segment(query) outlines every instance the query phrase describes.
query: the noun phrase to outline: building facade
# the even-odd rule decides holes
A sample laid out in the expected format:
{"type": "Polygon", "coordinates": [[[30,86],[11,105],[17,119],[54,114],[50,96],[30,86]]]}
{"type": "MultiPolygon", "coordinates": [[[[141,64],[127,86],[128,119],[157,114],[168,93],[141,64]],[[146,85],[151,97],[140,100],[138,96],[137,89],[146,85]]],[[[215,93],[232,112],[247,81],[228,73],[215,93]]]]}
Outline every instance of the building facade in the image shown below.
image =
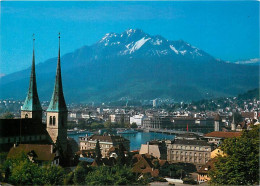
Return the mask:
{"type": "Polygon", "coordinates": [[[80,137],[79,138],[80,145],[79,143],[80,149],[81,151],[86,150],[94,150],[96,146],[97,141],[99,141],[99,143],[101,150],[102,157],[108,157],[109,155],[109,149],[113,147],[119,146],[120,143],[122,143],[125,149],[128,151],[130,150],[130,141],[120,136],[110,135],[94,135],[90,136],[80,137]]]}
{"type": "Polygon", "coordinates": [[[167,144],[167,161],[172,162],[179,162],[192,163],[198,166],[199,167],[203,165],[210,159],[211,151],[211,147],[206,141],[202,140],[183,140],[185,139],[181,140],[167,141],[166,146],[167,144]]]}
{"type": "Polygon", "coordinates": [[[143,128],[150,129],[148,128],[157,129],[162,129],[169,128],[173,125],[172,124],[170,117],[165,116],[161,117],[163,116],[151,116],[153,117],[148,117],[143,119],[143,128]]]}

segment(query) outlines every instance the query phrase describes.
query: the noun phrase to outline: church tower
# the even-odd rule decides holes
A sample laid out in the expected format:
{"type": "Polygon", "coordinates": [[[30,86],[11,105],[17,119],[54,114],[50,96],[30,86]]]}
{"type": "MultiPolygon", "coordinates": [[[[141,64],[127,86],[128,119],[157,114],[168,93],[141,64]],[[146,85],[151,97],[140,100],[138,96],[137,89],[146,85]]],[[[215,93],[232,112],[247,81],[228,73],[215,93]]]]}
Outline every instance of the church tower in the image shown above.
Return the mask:
{"type": "Polygon", "coordinates": [[[42,110],[38,95],[37,90],[36,80],[35,65],[35,61],[34,44],[35,40],[33,37],[33,54],[32,61],[31,74],[29,83],[29,87],[27,96],[21,110],[21,118],[31,118],[40,123],[42,122],[42,110]]]}
{"type": "Polygon", "coordinates": [[[67,152],[67,118],[68,112],[63,93],[62,82],[61,74],[60,57],[60,34],[59,37],[59,46],[58,57],[56,75],[54,89],[51,100],[49,106],[47,110],[47,122],[46,124],[47,130],[53,142],[58,144],[61,148],[63,152],[67,152]]]}

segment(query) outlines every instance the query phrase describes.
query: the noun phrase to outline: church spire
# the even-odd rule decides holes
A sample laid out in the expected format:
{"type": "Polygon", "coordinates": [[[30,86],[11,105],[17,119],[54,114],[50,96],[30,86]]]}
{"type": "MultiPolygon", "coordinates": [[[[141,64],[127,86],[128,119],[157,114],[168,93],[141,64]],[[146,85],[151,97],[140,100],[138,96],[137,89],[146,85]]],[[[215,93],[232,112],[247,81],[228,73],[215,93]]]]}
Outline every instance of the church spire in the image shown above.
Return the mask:
{"type": "Polygon", "coordinates": [[[33,35],[33,51],[32,64],[30,80],[28,92],[26,99],[23,106],[21,110],[24,111],[42,111],[41,105],[39,99],[37,91],[36,79],[35,68],[35,60],[34,45],[35,41],[34,34],[33,35]]]}
{"type": "Polygon", "coordinates": [[[63,93],[62,82],[61,74],[60,59],[60,32],[59,35],[59,43],[58,58],[57,65],[56,76],[54,89],[51,101],[49,106],[47,110],[47,111],[52,112],[68,111],[67,110],[67,109],[63,93]]]}

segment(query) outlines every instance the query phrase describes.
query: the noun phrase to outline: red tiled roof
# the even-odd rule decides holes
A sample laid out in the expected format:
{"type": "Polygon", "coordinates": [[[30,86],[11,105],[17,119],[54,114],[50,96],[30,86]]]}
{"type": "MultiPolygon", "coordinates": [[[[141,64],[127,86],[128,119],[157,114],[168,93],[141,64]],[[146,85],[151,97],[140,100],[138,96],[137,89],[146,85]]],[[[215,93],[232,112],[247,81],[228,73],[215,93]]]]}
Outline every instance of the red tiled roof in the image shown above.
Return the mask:
{"type": "Polygon", "coordinates": [[[217,131],[213,131],[215,132],[208,133],[203,136],[208,137],[212,137],[227,138],[238,137],[242,135],[242,133],[240,132],[227,132],[217,131]]]}

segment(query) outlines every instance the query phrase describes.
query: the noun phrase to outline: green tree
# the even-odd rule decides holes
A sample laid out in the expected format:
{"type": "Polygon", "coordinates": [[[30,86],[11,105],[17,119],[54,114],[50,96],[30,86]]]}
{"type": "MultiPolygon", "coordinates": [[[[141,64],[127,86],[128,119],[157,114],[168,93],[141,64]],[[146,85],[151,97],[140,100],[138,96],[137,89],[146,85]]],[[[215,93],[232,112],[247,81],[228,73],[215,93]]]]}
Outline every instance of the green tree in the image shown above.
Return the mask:
{"type": "Polygon", "coordinates": [[[73,183],[74,173],[72,172],[70,172],[65,176],[64,181],[64,185],[73,185],[73,183]]]}
{"type": "Polygon", "coordinates": [[[226,155],[222,157],[217,157],[217,161],[215,164],[215,168],[210,171],[209,175],[211,179],[211,184],[232,185],[248,185],[257,184],[259,181],[259,126],[254,126],[253,130],[247,131],[243,131],[242,136],[240,137],[226,139],[220,147],[226,155]]]}
{"type": "Polygon", "coordinates": [[[97,140],[96,147],[95,148],[95,152],[96,158],[95,159],[96,161],[100,161],[102,159],[101,148],[100,150],[99,140],[97,140]]]}
{"type": "Polygon", "coordinates": [[[131,128],[138,128],[137,124],[136,123],[132,123],[131,126],[131,128]]]}
{"type": "Polygon", "coordinates": [[[104,127],[108,129],[111,129],[112,127],[112,123],[110,121],[106,121],[104,124],[104,127]]]}
{"type": "Polygon", "coordinates": [[[8,182],[9,182],[16,185],[34,185],[32,184],[40,185],[44,184],[44,179],[42,176],[42,170],[38,165],[31,162],[27,159],[25,159],[21,161],[16,161],[13,163],[12,164],[11,170],[11,174],[9,178],[8,177],[8,182]]]}
{"type": "Polygon", "coordinates": [[[125,149],[122,143],[120,143],[119,146],[118,151],[117,164],[120,165],[125,165],[126,163],[125,151],[124,153],[125,149]]]}
{"type": "Polygon", "coordinates": [[[42,169],[43,175],[42,175],[44,179],[44,184],[51,185],[59,185],[63,184],[64,179],[65,177],[65,173],[63,168],[59,166],[53,166],[49,164],[42,167],[42,169]]]}
{"type": "Polygon", "coordinates": [[[84,168],[81,166],[77,166],[75,170],[74,171],[74,175],[73,180],[74,184],[79,185],[83,185],[85,181],[85,178],[86,174],[84,168]]]}
{"type": "Polygon", "coordinates": [[[85,183],[88,185],[134,185],[138,184],[138,185],[142,184],[141,182],[137,181],[137,179],[133,173],[132,174],[131,168],[130,168],[126,166],[117,166],[111,167],[105,166],[101,166],[99,167],[98,167],[92,172],[86,175],[85,183]]]}

